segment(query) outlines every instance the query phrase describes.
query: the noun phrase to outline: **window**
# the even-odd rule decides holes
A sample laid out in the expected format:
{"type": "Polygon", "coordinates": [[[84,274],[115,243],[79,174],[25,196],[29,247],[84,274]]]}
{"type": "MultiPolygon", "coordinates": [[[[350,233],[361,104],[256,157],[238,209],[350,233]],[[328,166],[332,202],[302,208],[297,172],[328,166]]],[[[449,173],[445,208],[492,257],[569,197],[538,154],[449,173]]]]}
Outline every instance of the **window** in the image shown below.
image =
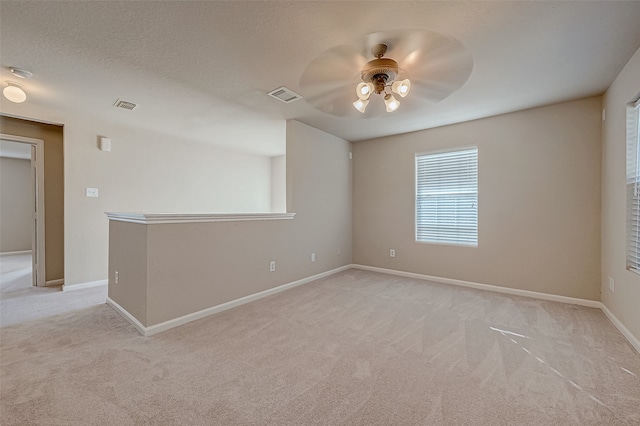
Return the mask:
{"type": "Polygon", "coordinates": [[[457,245],[478,246],[478,190],[478,148],[474,146],[448,151],[444,151],[416,154],[416,241],[420,242],[453,244],[457,245]]]}
{"type": "Polygon", "coordinates": [[[640,100],[636,100],[635,102],[628,105],[627,110],[627,269],[640,273],[640,157],[640,100]]]}

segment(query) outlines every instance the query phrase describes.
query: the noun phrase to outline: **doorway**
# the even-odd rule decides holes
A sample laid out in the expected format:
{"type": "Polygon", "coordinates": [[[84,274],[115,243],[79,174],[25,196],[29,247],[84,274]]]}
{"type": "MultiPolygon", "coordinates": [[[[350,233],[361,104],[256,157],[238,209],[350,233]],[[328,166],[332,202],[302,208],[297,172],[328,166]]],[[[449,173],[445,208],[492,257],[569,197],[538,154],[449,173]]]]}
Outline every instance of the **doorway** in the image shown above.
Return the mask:
{"type": "MultiPolygon", "coordinates": [[[[45,234],[44,183],[44,140],[6,134],[0,134],[0,157],[7,160],[14,159],[19,162],[14,165],[10,163],[5,164],[4,171],[8,173],[14,170],[20,174],[21,162],[27,162],[29,180],[28,189],[15,194],[13,202],[7,203],[3,199],[3,204],[13,207],[20,203],[28,205],[28,210],[7,210],[3,215],[3,220],[12,223],[3,223],[2,226],[17,232],[12,239],[3,241],[4,246],[2,251],[16,252],[20,253],[22,250],[11,249],[11,247],[24,247],[24,242],[20,242],[20,228],[25,226],[29,229],[31,244],[31,255],[32,285],[42,287],[47,286],[45,267],[45,234]]],[[[3,191],[11,185],[12,176],[6,174],[3,178],[3,191]]],[[[16,174],[16,179],[21,175],[16,174]]],[[[4,234],[9,235],[5,230],[4,234]]]]}

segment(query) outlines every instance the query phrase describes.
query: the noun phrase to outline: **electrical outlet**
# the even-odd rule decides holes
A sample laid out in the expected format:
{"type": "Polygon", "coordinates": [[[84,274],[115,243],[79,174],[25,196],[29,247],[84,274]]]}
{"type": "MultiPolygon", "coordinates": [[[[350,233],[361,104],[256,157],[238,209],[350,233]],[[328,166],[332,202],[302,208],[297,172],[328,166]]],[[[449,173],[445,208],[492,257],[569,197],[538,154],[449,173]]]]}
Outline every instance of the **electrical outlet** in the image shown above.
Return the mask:
{"type": "Polygon", "coordinates": [[[397,255],[396,254],[395,249],[390,249],[389,256],[393,258],[397,255]]]}
{"type": "Polygon", "coordinates": [[[314,262],[316,261],[316,255],[315,253],[311,253],[311,261],[314,262]]]}
{"type": "Polygon", "coordinates": [[[611,277],[609,277],[609,289],[613,294],[615,291],[615,283],[613,278],[611,277]]]}
{"type": "Polygon", "coordinates": [[[269,265],[269,270],[270,272],[274,272],[276,269],[276,263],[275,261],[271,261],[269,265]]]}
{"type": "Polygon", "coordinates": [[[118,284],[119,282],[119,272],[117,271],[115,271],[114,278],[115,284],[118,284]]]}
{"type": "Polygon", "coordinates": [[[88,186],[85,190],[85,193],[86,197],[98,197],[99,195],[99,193],[98,188],[88,188],[88,186]]]}

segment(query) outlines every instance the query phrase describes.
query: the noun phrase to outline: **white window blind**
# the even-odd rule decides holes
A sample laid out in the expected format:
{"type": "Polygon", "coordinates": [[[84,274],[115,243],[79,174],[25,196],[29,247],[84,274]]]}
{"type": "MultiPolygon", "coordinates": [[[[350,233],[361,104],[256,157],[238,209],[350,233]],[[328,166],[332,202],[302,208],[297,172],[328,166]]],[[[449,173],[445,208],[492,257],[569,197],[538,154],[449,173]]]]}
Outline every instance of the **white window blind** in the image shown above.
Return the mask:
{"type": "Polygon", "coordinates": [[[474,246],[478,246],[478,149],[474,146],[450,151],[416,154],[416,242],[440,243],[474,246]]]}
{"type": "Polygon", "coordinates": [[[640,157],[640,100],[638,100],[627,106],[627,269],[640,273],[640,157]]]}

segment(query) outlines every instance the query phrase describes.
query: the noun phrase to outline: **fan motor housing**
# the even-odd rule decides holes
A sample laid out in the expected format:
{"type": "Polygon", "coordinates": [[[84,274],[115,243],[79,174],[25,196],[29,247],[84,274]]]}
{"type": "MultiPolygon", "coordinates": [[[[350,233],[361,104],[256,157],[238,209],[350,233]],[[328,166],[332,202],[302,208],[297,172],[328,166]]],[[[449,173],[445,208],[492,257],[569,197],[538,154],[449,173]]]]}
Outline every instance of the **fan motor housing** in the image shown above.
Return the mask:
{"type": "Polygon", "coordinates": [[[389,84],[397,79],[398,73],[398,64],[395,60],[387,58],[379,58],[370,61],[366,64],[364,66],[361,71],[361,77],[364,82],[374,82],[379,79],[380,76],[384,77],[386,84],[389,84]]]}

